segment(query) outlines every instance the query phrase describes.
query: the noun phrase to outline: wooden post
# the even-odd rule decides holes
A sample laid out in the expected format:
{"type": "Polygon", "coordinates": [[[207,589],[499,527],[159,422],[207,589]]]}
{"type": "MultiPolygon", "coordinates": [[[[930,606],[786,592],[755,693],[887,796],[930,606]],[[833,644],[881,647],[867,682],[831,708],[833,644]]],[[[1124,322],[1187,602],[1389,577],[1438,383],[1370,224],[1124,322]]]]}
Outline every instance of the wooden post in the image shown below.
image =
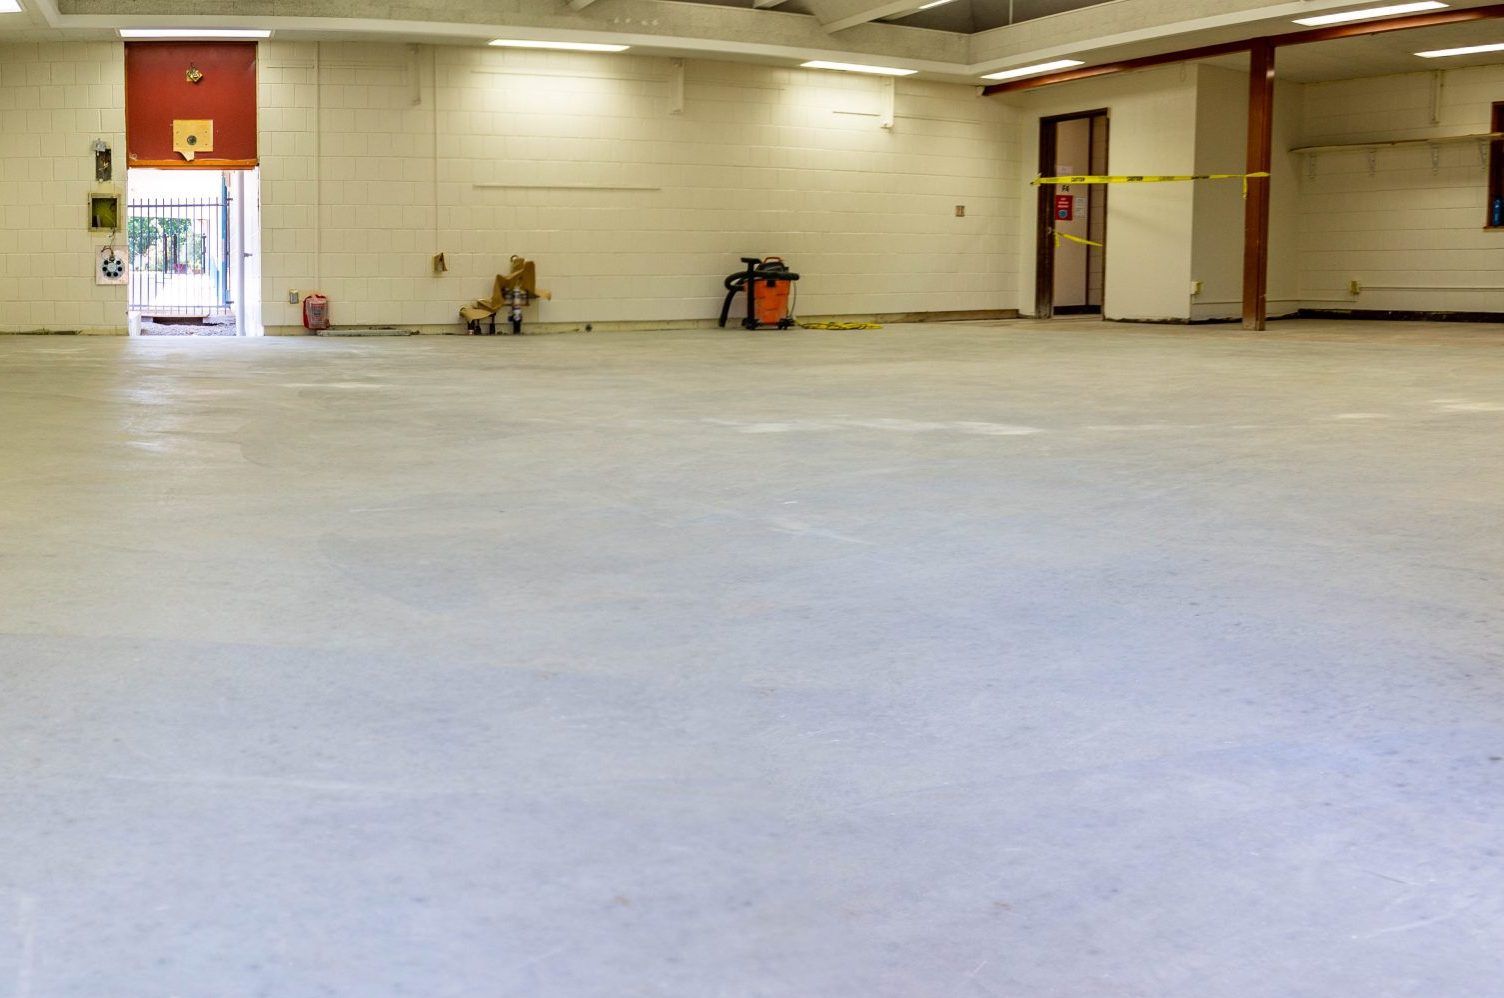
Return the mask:
{"type": "MultiPolygon", "coordinates": [[[[1243,329],[1258,331],[1266,329],[1270,190],[1270,177],[1249,177],[1247,181],[1244,234],[1243,329]]],[[[1254,40],[1250,54],[1250,79],[1246,173],[1270,172],[1272,162],[1272,133],[1275,73],[1274,47],[1268,38],[1254,40]]]]}

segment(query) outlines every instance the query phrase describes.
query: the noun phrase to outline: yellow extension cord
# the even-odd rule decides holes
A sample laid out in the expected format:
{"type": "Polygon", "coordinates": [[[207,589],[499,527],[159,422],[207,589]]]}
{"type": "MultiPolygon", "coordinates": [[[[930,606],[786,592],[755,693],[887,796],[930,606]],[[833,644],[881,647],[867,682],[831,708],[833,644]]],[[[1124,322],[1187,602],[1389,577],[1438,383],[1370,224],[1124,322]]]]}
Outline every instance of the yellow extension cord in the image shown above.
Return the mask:
{"type": "Polygon", "coordinates": [[[796,319],[796,324],[802,329],[829,330],[858,330],[879,329],[883,328],[880,324],[868,322],[839,322],[835,321],[817,322],[807,322],[796,319]]]}

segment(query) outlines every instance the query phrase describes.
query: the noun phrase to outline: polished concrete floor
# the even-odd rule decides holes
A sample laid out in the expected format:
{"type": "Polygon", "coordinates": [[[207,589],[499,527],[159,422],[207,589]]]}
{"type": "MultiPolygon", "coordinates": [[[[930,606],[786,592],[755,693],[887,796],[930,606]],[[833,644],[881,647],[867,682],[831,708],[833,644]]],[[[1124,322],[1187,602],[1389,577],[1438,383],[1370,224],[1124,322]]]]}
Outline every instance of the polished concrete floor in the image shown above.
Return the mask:
{"type": "Polygon", "coordinates": [[[1016,322],[790,334],[711,331],[486,338],[183,340],[0,337],[0,993],[21,998],[446,998],[1180,998],[1498,998],[1504,981],[1504,328],[1286,323],[1261,336],[1232,329],[1016,322]]]}

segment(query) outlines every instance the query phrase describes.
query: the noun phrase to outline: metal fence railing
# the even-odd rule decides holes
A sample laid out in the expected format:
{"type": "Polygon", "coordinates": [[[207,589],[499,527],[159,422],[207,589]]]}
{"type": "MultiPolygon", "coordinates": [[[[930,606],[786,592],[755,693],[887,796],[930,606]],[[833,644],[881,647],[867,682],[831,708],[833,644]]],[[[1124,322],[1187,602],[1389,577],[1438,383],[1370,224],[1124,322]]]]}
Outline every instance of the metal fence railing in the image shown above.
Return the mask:
{"type": "Polygon", "coordinates": [[[229,197],[223,186],[218,197],[178,198],[143,198],[128,202],[127,230],[130,271],[129,309],[148,315],[222,315],[232,312],[228,277],[229,197]]]}

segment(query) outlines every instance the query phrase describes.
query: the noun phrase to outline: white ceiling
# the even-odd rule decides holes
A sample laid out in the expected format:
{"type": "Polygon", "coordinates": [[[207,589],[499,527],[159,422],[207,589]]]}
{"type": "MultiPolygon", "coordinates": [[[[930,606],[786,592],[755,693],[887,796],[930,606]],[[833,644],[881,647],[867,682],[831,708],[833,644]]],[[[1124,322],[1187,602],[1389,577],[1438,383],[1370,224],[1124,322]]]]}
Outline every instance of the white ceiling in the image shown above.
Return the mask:
{"type": "MultiPolygon", "coordinates": [[[[1146,28],[1096,48],[1080,41],[1046,57],[1074,54],[1091,65],[1230,40],[1300,30],[1291,20],[1309,2],[1312,10],[1332,10],[1335,4],[1321,0],[1273,0],[1254,17],[1226,18],[1225,23],[1208,25],[1205,20],[1153,29],[1155,11],[1163,25],[1165,0],[959,0],[915,17],[899,16],[900,24],[871,23],[847,31],[823,32],[814,17],[800,13],[808,0],[786,0],[774,10],[747,10],[755,0],[697,0],[653,5],[651,12],[665,11],[663,26],[653,36],[639,35],[630,42],[645,54],[686,55],[788,64],[801,57],[915,66],[931,78],[978,83],[977,75],[997,66],[966,65],[964,32],[916,29],[912,24],[931,15],[973,19],[977,26],[1011,10],[1020,31],[1082,25],[1121,24],[1140,7],[1146,12],[1146,28]],[[708,30],[678,30],[675,11],[684,11],[700,29],[708,18],[720,17],[708,3],[724,10],[728,25],[721,42],[708,30]],[[746,42],[748,19],[776,26],[783,36],[777,46],[746,42]]],[[[1455,68],[1504,62],[1504,53],[1438,60],[1418,59],[1417,50],[1504,41],[1504,18],[1280,48],[1277,71],[1283,79],[1312,82],[1455,68]]],[[[156,0],[121,4],[122,14],[51,15],[58,26],[50,26],[42,8],[56,0],[21,0],[26,8],[20,14],[0,14],[0,42],[68,38],[115,38],[114,25],[142,21],[138,9],[172,10],[179,1],[197,17],[156,16],[155,22],[208,22],[202,0],[156,0]]],[[[223,17],[217,21],[276,21],[278,37],[371,39],[476,44],[498,25],[398,22],[369,19],[306,18],[283,16],[273,18],[223,17]]],[[[564,0],[519,0],[518,9],[540,26],[557,23],[600,40],[623,32],[621,15],[634,0],[600,0],[575,14],[564,0]]],[[[1246,69],[1247,57],[1240,54],[1207,61],[1234,69],[1246,69]]],[[[1027,52],[994,60],[1009,65],[1039,53],[1027,52]]],[[[1453,7],[1481,6],[1488,0],[1453,0],[1453,7]]],[[[313,9],[319,0],[311,0],[297,9],[313,9]]],[[[1011,32],[1005,27],[991,31],[993,37],[1011,32]]],[[[497,13],[499,21],[516,16],[497,13]]]]}
{"type": "MultiPolygon", "coordinates": [[[[1329,81],[1458,68],[1504,62],[1504,51],[1471,56],[1424,59],[1413,54],[1420,51],[1493,43],[1504,43],[1504,18],[1279,48],[1276,57],[1276,72],[1280,78],[1304,83],[1329,81]]],[[[1204,61],[1246,71],[1247,55],[1234,55],[1204,61]]]]}

